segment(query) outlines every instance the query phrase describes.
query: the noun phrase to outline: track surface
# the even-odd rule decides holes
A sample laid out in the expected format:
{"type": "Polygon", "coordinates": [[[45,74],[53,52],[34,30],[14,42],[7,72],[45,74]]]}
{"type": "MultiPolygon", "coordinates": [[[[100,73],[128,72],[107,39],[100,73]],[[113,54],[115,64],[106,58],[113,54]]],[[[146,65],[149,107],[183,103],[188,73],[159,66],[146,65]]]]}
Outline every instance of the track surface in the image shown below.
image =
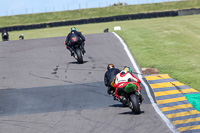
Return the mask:
{"type": "Polygon", "coordinates": [[[125,65],[133,67],[128,57],[118,39],[111,33],[103,33],[101,34],[96,34],[86,35],[86,49],[87,53],[84,57],[85,64],[77,64],[75,60],[71,57],[69,51],[66,50],[64,44],[65,37],[28,40],[24,40],[4,42],[0,42],[0,127],[0,133],[60,133],[64,132],[77,133],[89,133],[87,132],[109,133],[113,132],[120,133],[127,133],[131,132],[140,133],[148,133],[152,132],[157,133],[170,133],[171,131],[160,117],[155,111],[148,99],[144,87],[142,93],[145,99],[141,107],[142,113],[141,115],[132,115],[130,108],[125,108],[118,102],[113,100],[106,92],[106,87],[104,86],[103,79],[107,64],[112,63],[121,70],[125,65]]]}

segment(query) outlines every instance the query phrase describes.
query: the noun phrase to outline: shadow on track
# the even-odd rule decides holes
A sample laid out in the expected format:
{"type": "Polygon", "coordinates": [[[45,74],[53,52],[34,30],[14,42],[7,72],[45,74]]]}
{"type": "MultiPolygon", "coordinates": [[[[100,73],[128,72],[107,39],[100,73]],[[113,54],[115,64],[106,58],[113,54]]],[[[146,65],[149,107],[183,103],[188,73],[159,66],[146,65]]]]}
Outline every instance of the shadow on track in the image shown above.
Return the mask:
{"type": "MultiPolygon", "coordinates": [[[[109,106],[110,107],[116,107],[125,108],[129,108],[122,105],[124,104],[114,104],[109,106]]],[[[121,114],[123,114],[121,115],[126,114],[137,115],[132,113],[134,112],[130,111],[127,111],[129,112],[118,113],[121,114]]],[[[141,114],[145,112],[146,111],[141,111],[141,114]]]]}
{"type": "Polygon", "coordinates": [[[85,109],[95,109],[100,108],[107,107],[110,105],[114,104],[106,94],[106,89],[105,87],[102,87],[103,83],[96,82],[92,83],[72,84],[56,86],[36,87],[32,88],[16,89],[8,89],[0,90],[0,116],[4,116],[20,114],[29,114],[53,112],[72,110],[85,109]],[[105,93],[95,93],[99,91],[99,88],[102,88],[101,92],[105,92],[105,93]]]}
{"type": "Polygon", "coordinates": [[[122,105],[124,104],[115,104],[113,105],[108,106],[111,107],[123,107],[126,108],[122,105]]]}
{"type": "Polygon", "coordinates": [[[141,111],[141,114],[133,114],[133,112],[131,111],[127,111],[129,112],[118,113],[121,115],[127,114],[134,115],[140,115],[144,113],[146,111],[141,111]]]}
{"type": "Polygon", "coordinates": [[[72,62],[67,63],[69,64],[83,64],[89,62],[87,61],[83,61],[83,63],[79,63],[76,61],[72,62]]]}

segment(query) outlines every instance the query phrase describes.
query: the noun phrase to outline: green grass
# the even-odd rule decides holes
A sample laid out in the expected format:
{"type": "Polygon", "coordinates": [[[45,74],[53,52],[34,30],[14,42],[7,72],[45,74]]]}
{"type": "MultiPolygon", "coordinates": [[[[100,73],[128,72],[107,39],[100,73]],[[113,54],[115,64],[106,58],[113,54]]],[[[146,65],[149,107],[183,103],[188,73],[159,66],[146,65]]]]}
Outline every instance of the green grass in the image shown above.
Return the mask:
{"type": "MultiPolygon", "coordinates": [[[[167,73],[173,78],[199,91],[200,91],[200,51],[200,44],[199,46],[200,38],[200,15],[192,15],[190,16],[172,17],[149,19],[137,20],[123,21],[119,21],[106,23],[79,25],[75,27],[82,30],[83,34],[102,33],[105,28],[109,28],[109,31],[112,32],[114,26],[121,26],[122,30],[117,32],[125,41],[129,48],[132,53],[142,68],[151,67],[156,68],[163,74],[167,73]]],[[[18,31],[10,32],[11,39],[16,40],[20,34],[20,33],[24,33],[26,39],[42,38],[47,37],[66,36],[69,32],[71,26],[63,26],[63,27],[40,29],[36,30],[18,31]]]]}
{"type": "Polygon", "coordinates": [[[199,83],[200,77],[200,44],[199,46],[200,38],[200,15],[192,15],[194,16],[189,16],[170,18],[163,18],[147,20],[132,21],[132,23],[127,23],[121,28],[124,30],[116,32],[124,39],[132,53],[142,68],[143,67],[151,67],[156,68],[162,73],[168,73],[171,77],[196,89],[200,92],[200,81],[199,83]]]}
{"type": "Polygon", "coordinates": [[[103,17],[119,15],[135,14],[139,13],[152,12],[165,11],[172,10],[176,10],[192,8],[200,8],[200,0],[187,0],[185,1],[168,2],[162,3],[149,4],[135,5],[122,6],[99,8],[94,8],[78,10],[70,11],[55,12],[34,14],[20,15],[10,16],[0,17],[0,27],[14,26],[19,25],[25,25],[32,24],[45,23],[59,21],[75,20],[80,19],[103,17]]]}

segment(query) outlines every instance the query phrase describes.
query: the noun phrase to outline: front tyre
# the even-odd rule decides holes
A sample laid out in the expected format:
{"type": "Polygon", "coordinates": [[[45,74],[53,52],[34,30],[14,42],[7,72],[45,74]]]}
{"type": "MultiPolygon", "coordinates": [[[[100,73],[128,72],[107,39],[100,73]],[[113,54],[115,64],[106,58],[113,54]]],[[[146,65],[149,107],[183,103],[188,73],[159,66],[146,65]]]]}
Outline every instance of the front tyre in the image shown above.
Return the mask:
{"type": "Polygon", "coordinates": [[[76,50],[77,58],[78,63],[83,63],[83,56],[81,51],[78,47],[76,50]]]}
{"type": "Polygon", "coordinates": [[[134,94],[133,94],[131,95],[130,96],[130,101],[132,104],[132,112],[135,114],[140,114],[141,113],[139,101],[138,96],[134,94]]]}

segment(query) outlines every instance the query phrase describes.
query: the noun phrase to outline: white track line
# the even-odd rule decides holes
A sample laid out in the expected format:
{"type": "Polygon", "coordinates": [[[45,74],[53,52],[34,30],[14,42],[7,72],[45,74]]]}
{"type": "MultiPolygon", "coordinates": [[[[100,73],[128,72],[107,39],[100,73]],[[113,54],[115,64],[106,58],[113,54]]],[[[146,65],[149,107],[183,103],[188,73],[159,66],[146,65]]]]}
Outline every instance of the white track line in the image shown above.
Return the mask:
{"type": "Polygon", "coordinates": [[[124,49],[129,57],[131,61],[133,66],[138,74],[138,78],[142,81],[141,82],[144,86],[148,96],[150,100],[152,105],[156,111],[160,116],[166,123],[169,128],[170,128],[172,132],[177,133],[179,133],[172,123],[170,121],[161,111],[157,105],[154,101],[149,90],[150,89],[146,83],[143,79],[143,77],[139,68],[138,67],[138,66],[127,46],[121,37],[114,32],[112,32],[120,41],[121,43],[124,47],[124,49]]]}

